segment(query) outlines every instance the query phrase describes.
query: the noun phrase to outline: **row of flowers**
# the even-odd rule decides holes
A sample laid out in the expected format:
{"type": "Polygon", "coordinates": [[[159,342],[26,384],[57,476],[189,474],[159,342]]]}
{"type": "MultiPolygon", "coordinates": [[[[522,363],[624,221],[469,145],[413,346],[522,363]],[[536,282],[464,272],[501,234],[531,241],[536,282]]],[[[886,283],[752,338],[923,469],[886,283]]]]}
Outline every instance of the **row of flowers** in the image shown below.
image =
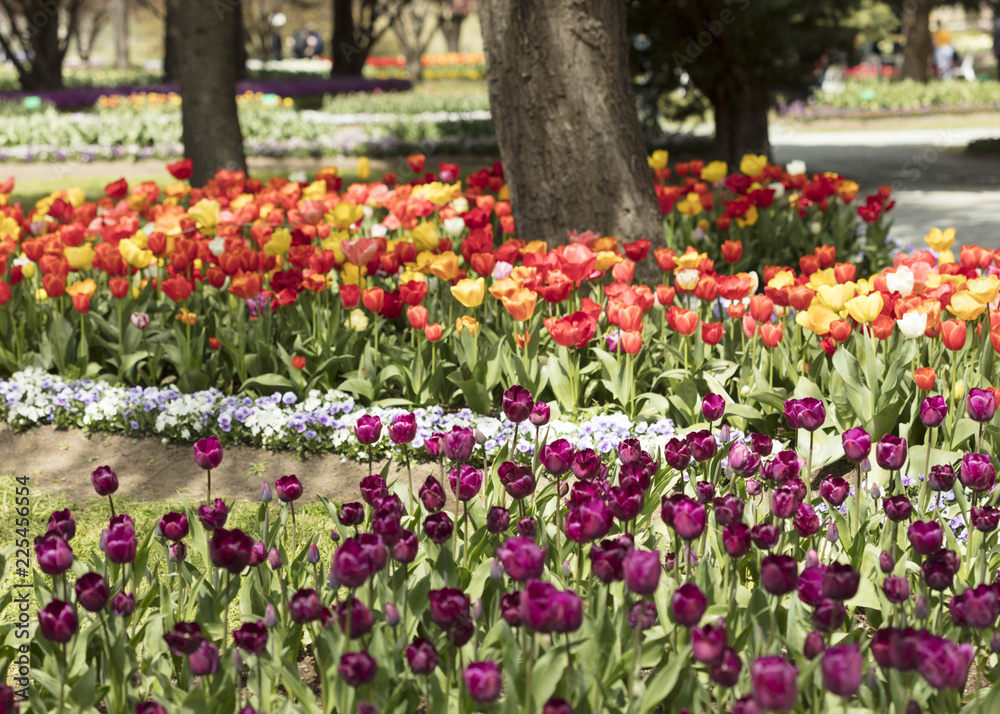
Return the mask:
{"type": "MultiPolygon", "coordinates": [[[[213,712],[359,712],[434,711],[651,712],[660,707],[748,714],[854,708],[950,712],[989,706],[991,688],[966,684],[972,664],[989,684],[994,680],[1000,583],[992,567],[997,551],[996,469],[989,454],[969,450],[958,468],[936,463],[919,485],[897,479],[918,450],[891,433],[877,439],[859,425],[836,436],[851,471],[814,482],[810,451],[784,450],[768,433],[739,434],[727,426],[727,401],[720,393],[701,396],[696,420],[654,455],[635,439],[622,439],[608,455],[543,435],[534,456],[508,459],[519,430],[542,432],[551,409],[517,384],[503,391],[499,412],[512,428],[510,445],[490,459],[473,429],[459,426],[423,439],[422,450],[441,466],[418,486],[371,472],[359,481],[360,500],[334,504],[319,496],[331,519],[328,533],[300,531],[295,514],[311,496],[310,485],[289,474],[262,482],[251,535],[230,525],[233,506],[211,496],[211,475],[226,455],[214,436],[194,443],[193,461],[206,472],[207,499],[198,507],[186,504],[147,524],[115,511],[119,477],[106,465],[94,470],[90,478],[111,516],[96,549],[82,544],[71,510],[53,512],[33,546],[42,577],[36,579],[35,703],[156,714],[187,709],[196,698],[212,696],[213,712]],[[309,691],[297,666],[303,648],[315,664],[319,691],[309,691]],[[884,491],[871,478],[872,460],[895,477],[884,491]],[[962,544],[945,522],[958,516],[970,541],[962,544]],[[228,627],[235,607],[239,627],[228,627]]],[[[407,466],[420,432],[416,413],[359,417],[352,436],[363,451],[387,441],[407,466]]],[[[790,430],[812,434],[830,426],[825,402],[809,397],[785,401],[771,411],[790,430]]],[[[971,421],[990,429],[998,405],[993,390],[972,390],[962,405],[971,421]]],[[[932,429],[945,415],[933,396],[921,404],[921,418],[932,429]]],[[[18,711],[13,688],[0,689],[8,711],[18,711]]],[[[0,655],[14,657],[14,647],[4,642],[0,655]]],[[[17,547],[30,547],[26,528],[17,547]]]]}

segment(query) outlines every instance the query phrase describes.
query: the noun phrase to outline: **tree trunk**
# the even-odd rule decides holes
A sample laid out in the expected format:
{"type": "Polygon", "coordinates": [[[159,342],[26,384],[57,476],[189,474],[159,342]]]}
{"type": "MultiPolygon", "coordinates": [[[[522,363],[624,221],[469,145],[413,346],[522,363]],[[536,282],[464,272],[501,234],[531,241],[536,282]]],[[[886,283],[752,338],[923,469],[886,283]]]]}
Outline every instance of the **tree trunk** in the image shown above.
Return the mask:
{"type": "Polygon", "coordinates": [[[120,69],[128,69],[130,65],[129,60],[129,36],[128,13],[128,0],[114,0],[112,9],[115,40],[115,68],[120,69]]]}
{"type": "Polygon", "coordinates": [[[180,0],[166,0],[165,4],[164,25],[164,46],[163,73],[165,82],[173,82],[179,80],[179,70],[178,66],[179,58],[178,52],[179,36],[178,16],[180,0]]]}
{"type": "Polygon", "coordinates": [[[663,230],[640,128],[629,71],[625,3],[606,0],[490,0],[480,5],[490,102],[518,235],[525,240],[563,241],[568,230],[592,230],[626,240],[645,238],[661,244],[663,230]]]}
{"type": "Polygon", "coordinates": [[[407,72],[410,82],[414,84],[420,84],[423,80],[423,68],[420,53],[416,53],[408,52],[406,58],[407,72]]]}
{"type": "Polygon", "coordinates": [[[355,29],[352,5],[352,0],[333,0],[333,33],[330,51],[333,62],[331,77],[361,77],[367,55],[367,50],[360,47],[355,36],[355,29]]]}
{"type": "Polygon", "coordinates": [[[31,71],[20,78],[24,90],[35,91],[61,88],[63,86],[62,63],[66,47],[60,43],[60,25],[58,13],[58,3],[51,3],[44,0],[32,0],[29,18],[48,18],[43,22],[32,19],[31,49],[35,53],[31,65],[31,71]]]}
{"type": "Polygon", "coordinates": [[[234,63],[235,77],[236,81],[244,81],[247,77],[247,71],[246,67],[247,55],[246,43],[247,35],[244,22],[243,13],[243,5],[241,0],[222,0],[232,6],[236,18],[232,24],[234,51],[234,63]]]}
{"type": "Polygon", "coordinates": [[[442,22],[441,28],[446,44],[448,53],[458,53],[460,50],[460,40],[462,23],[466,19],[464,15],[453,15],[451,18],[442,22]]]}
{"type": "Polygon", "coordinates": [[[769,92],[765,81],[752,73],[739,72],[718,77],[718,82],[706,93],[712,102],[715,116],[715,131],[716,153],[731,166],[738,166],[740,160],[744,154],[762,154],[770,158],[771,154],[768,129],[769,92]]]}
{"type": "Polygon", "coordinates": [[[182,133],[186,156],[193,161],[192,186],[202,186],[219,170],[246,171],[246,165],[237,110],[235,86],[236,47],[233,41],[234,26],[240,19],[233,6],[225,3],[208,3],[203,0],[177,0],[178,66],[182,98],[182,133]]]}
{"type": "Polygon", "coordinates": [[[933,48],[929,24],[930,20],[931,4],[930,0],[918,0],[915,4],[907,3],[905,7],[904,22],[906,29],[906,43],[904,48],[903,63],[901,72],[903,79],[912,79],[924,83],[928,82],[928,62],[933,48]]]}

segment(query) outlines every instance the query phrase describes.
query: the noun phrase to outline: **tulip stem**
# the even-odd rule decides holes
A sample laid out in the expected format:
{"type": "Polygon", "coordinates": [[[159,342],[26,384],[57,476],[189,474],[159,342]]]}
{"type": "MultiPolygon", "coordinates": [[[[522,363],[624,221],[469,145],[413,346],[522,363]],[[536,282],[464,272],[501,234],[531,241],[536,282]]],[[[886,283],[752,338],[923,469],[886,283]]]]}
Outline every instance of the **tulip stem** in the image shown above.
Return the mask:
{"type": "Polygon", "coordinates": [[[408,484],[408,501],[411,517],[415,518],[413,495],[412,476],[407,444],[403,444],[403,450],[404,458],[407,470],[408,484]]]}
{"type": "Polygon", "coordinates": [[[862,480],[862,468],[860,463],[858,463],[856,469],[855,505],[855,511],[858,533],[861,533],[861,502],[862,480]]]}
{"type": "Polygon", "coordinates": [[[60,685],[59,708],[60,713],[65,712],[65,688],[67,676],[67,666],[66,655],[67,645],[64,641],[60,647],[61,663],[61,680],[60,685]]]}
{"type": "Polygon", "coordinates": [[[814,442],[814,431],[809,431],[809,453],[807,467],[806,490],[807,488],[806,503],[811,503],[811,490],[813,477],[812,470],[812,466],[814,442]]]}
{"type": "Polygon", "coordinates": [[[207,502],[210,506],[212,504],[211,493],[211,469],[207,469],[207,502]]]}
{"type": "Polygon", "coordinates": [[[294,502],[289,501],[289,506],[291,515],[292,525],[292,545],[293,559],[296,546],[296,539],[297,531],[295,513],[294,506],[294,502]]]}
{"type": "Polygon", "coordinates": [[[566,641],[567,656],[568,674],[566,678],[566,698],[572,706],[573,696],[573,681],[574,677],[573,672],[573,660],[571,650],[571,645],[569,633],[565,633],[566,641]]]}
{"type": "Polygon", "coordinates": [[[463,509],[463,521],[462,525],[464,545],[464,564],[467,571],[469,567],[469,539],[468,516],[468,510],[467,501],[462,501],[463,509]]]}
{"type": "Polygon", "coordinates": [[[112,518],[114,518],[116,514],[115,511],[113,500],[113,496],[110,494],[108,495],[112,518]]]}

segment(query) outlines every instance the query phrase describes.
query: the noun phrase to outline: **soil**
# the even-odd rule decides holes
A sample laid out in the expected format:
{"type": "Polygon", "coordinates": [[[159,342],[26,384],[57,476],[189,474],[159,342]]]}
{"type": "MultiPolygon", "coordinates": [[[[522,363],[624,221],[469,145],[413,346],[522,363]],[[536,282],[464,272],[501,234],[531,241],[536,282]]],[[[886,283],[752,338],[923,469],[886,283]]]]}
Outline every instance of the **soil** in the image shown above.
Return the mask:
{"type": "MultiPolygon", "coordinates": [[[[133,438],[88,433],[77,429],[61,430],[43,425],[17,434],[6,424],[0,423],[0,472],[32,475],[33,489],[42,493],[61,492],[71,504],[83,504],[95,498],[89,474],[99,465],[110,465],[118,475],[121,495],[142,500],[178,499],[199,500],[206,496],[206,473],[195,464],[190,445],[166,444],[155,438],[133,438]]],[[[212,496],[228,500],[256,500],[259,496],[260,482],[295,473],[306,487],[307,495],[322,494],[337,502],[358,500],[358,481],[368,474],[368,466],[333,455],[301,455],[291,452],[275,452],[244,446],[227,448],[220,467],[212,471],[212,496]]],[[[428,473],[437,473],[435,465],[414,465],[413,470],[414,483],[422,483],[428,473]]],[[[389,477],[406,479],[405,468],[390,468],[389,477]]],[[[375,463],[377,473],[385,463],[375,463]]]]}

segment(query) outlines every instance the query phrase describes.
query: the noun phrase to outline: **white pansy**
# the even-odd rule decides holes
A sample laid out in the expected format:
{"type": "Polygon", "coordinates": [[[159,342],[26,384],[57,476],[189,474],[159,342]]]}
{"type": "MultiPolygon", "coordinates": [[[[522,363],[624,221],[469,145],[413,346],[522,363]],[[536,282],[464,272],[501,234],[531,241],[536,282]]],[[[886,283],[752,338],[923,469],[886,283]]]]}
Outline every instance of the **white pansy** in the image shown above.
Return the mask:
{"type": "Polygon", "coordinates": [[[927,314],[922,314],[915,311],[912,311],[905,314],[898,321],[899,329],[906,338],[913,339],[917,338],[925,334],[928,320],[927,314]]]}

